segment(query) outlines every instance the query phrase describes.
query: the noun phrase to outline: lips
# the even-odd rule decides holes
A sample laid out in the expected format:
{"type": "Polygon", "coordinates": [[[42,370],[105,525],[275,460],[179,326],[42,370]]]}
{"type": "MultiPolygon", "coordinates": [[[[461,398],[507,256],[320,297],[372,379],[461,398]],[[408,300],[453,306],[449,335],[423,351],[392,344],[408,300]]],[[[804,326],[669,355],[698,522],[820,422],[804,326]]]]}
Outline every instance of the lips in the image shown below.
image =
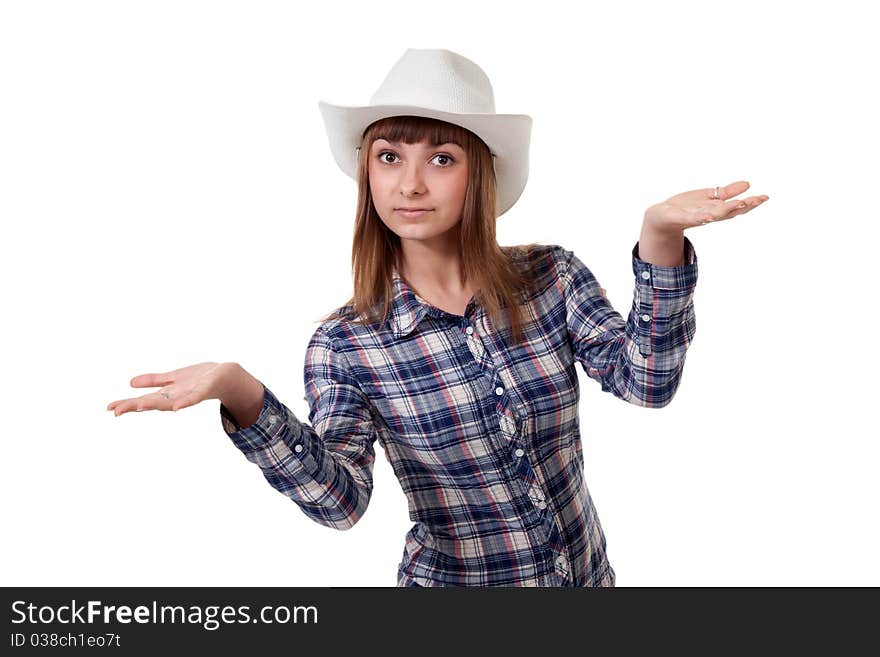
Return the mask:
{"type": "Polygon", "coordinates": [[[407,218],[413,218],[421,216],[426,214],[433,210],[427,209],[414,209],[398,208],[394,211],[407,218]]]}

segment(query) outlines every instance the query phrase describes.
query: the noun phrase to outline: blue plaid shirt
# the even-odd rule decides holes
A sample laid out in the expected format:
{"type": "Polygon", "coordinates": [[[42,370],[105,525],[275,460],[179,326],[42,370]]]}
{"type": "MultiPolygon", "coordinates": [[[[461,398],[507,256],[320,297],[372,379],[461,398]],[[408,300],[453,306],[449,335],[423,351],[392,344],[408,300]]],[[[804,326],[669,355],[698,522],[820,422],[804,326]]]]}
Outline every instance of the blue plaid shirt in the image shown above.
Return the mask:
{"type": "Polygon", "coordinates": [[[473,297],[462,316],[431,306],[395,272],[391,319],[382,325],[361,326],[340,318],[327,319],[315,331],[305,352],[304,379],[310,423],[301,422],[265,385],[263,408],[254,424],[242,429],[222,403],[220,410],[223,429],[248,460],[259,466],[268,482],[316,522],[337,529],[349,529],[365,514],[371,495],[375,440],[381,444],[406,496],[413,527],[407,532],[397,575],[397,586],[615,586],[615,573],[607,558],[605,537],[585,481],[579,418],[579,388],[575,362],[608,393],[637,406],[659,408],[670,402],[680,382],[687,349],[696,331],[692,296],[697,278],[697,259],[692,243],[685,237],[685,264],[675,267],[656,266],[638,258],[638,242],[633,249],[634,299],[626,320],[610,305],[593,274],[574,253],[554,244],[507,250],[517,266],[534,270],[539,285],[527,297],[523,341],[510,345],[507,327],[496,327],[473,297]]]}

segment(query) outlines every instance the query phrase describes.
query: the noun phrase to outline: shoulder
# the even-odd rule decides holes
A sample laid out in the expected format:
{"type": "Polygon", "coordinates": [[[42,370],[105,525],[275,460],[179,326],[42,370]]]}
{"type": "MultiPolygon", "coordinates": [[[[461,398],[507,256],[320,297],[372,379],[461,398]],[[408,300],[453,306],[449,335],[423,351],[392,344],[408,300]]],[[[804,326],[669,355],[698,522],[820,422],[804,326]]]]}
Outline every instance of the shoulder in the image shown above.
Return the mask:
{"type": "Polygon", "coordinates": [[[571,253],[562,246],[557,244],[548,244],[530,243],[518,245],[501,247],[502,251],[510,258],[511,262],[522,268],[532,270],[543,270],[552,268],[562,261],[566,260],[571,253]]]}
{"type": "Polygon", "coordinates": [[[348,328],[354,318],[353,304],[344,304],[335,308],[323,318],[319,321],[313,332],[311,342],[325,342],[334,343],[348,328]]]}
{"type": "Polygon", "coordinates": [[[310,344],[325,345],[337,351],[344,352],[356,349],[362,344],[371,344],[379,340],[384,326],[382,322],[369,321],[361,314],[357,314],[353,303],[350,301],[335,308],[318,322],[312,334],[310,344]]]}
{"type": "Polygon", "coordinates": [[[557,249],[562,248],[555,244],[542,244],[533,243],[529,244],[518,244],[511,246],[502,246],[501,251],[509,258],[511,263],[519,269],[526,271],[541,272],[549,268],[555,263],[557,249]]]}
{"type": "Polygon", "coordinates": [[[546,244],[530,243],[521,245],[502,247],[502,251],[506,253],[515,267],[521,271],[529,274],[533,281],[535,290],[540,293],[550,286],[556,284],[564,273],[572,253],[559,244],[546,244]]]}

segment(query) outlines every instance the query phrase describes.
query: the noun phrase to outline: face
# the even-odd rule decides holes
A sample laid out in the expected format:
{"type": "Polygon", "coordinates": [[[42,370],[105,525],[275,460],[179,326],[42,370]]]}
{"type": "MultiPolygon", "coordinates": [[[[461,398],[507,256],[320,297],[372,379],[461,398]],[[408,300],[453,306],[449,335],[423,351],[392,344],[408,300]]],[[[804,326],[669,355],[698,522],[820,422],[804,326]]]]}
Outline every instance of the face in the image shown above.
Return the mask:
{"type": "Polygon", "coordinates": [[[373,201],[382,222],[403,240],[429,240],[446,235],[460,223],[468,180],[468,164],[465,150],[457,144],[449,143],[434,147],[424,141],[416,144],[394,144],[384,139],[376,139],[371,146],[369,166],[370,187],[373,201]],[[400,208],[422,208],[427,211],[419,213],[407,213],[400,208]]]}

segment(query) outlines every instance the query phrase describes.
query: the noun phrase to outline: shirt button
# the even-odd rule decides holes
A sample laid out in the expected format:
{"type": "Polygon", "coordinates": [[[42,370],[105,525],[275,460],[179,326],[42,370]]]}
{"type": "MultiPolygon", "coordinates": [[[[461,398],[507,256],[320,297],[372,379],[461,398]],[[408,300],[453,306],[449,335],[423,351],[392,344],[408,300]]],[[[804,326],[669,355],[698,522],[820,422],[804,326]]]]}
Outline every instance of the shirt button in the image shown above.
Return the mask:
{"type": "Polygon", "coordinates": [[[503,388],[500,386],[499,386],[495,388],[495,394],[499,396],[503,394],[503,388]]]}
{"type": "Polygon", "coordinates": [[[300,444],[297,444],[294,449],[297,453],[298,453],[302,452],[303,448],[304,447],[300,444]]]}
{"type": "Polygon", "coordinates": [[[268,418],[268,422],[270,425],[274,425],[275,424],[277,419],[275,415],[270,415],[268,418]]]}
{"type": "Polygon", "coordinates": [[[537,504],[537,505],[540,509],[544,509],[548,506],[547,505],[546,501],[542,500],[540,500],[537,504]]]}
{"type": "Polygon", "coordinates": [[[643,279],[648,279],[650,278],[650,274],[649,271],[645,270],[641,272],[641,275],[643,279]]]}
{"type": "Polygon", "coordinates": [[[524,450],[520,448],[519,448],[515,450],[515,453],[517,457],[522,457],[524,454],[524,450]]]}
{"type": "Polygon", "coordinates": [[[651,319],[651,317],[647,314],[643,314],[642,316],[641,314],[641,319],[646,322],[650,321],[651,319]]]}
{"type": "Polygon", "coordinates": [[[472,326],[467,326],[466,331],[467,334],[469,335],[473,334],[474,330],[472,326]]]}

